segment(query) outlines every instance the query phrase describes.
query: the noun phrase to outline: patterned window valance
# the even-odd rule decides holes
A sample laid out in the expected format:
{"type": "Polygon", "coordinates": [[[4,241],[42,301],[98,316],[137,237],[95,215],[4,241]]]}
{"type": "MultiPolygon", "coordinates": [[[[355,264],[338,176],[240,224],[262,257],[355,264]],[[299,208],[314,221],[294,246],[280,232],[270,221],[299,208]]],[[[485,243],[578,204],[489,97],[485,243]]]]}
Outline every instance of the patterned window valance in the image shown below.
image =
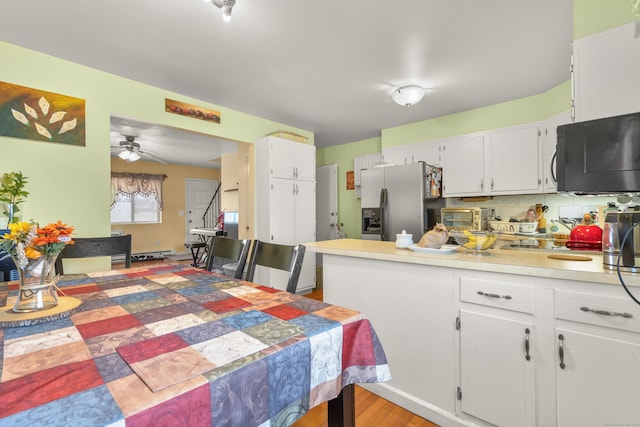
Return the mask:
{"type": "Polygon", "coordinates": [[[135,195],[140,195],[144,197],[155,197],[159,207],[162,209],[162,188],[163,180],[168,177],[165,175],[159,175],[121,172],[111,172],[112,199],[112,208],[115,203],[115,196],[119,194],[131,197],[135,195]]]}

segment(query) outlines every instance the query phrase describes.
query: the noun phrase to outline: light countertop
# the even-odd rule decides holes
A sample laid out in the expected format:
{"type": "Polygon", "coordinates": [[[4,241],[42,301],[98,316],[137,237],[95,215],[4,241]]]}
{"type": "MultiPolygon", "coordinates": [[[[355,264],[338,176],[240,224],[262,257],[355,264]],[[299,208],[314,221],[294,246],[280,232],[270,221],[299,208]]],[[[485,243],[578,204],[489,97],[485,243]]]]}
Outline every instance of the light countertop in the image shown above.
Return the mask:
{"type": "MultiPolygon", "coordinates": [[[[533,276],[620,285],[617,273],[603,268],[602,255],[590,253],[582,255],[579,251],[572,251],[570,255],[578,255],[590,257],[590,261],[559,260],[549,258],[550,252],[536,252],[538,251],[494,249],[489,250],[490,255],[481,256],[469,254],[465,254],[460,250],[450,253],[429,253],[415,252],[409,249],[397,249],[394,242],[388,242],[353,239],[339,239],[333,240],[304,243],[308,251],[325,254],[436,266],[533,276]]],[[[633,286],[640,286],[640,274],[623,273],[625,284],[633,286]]]]}

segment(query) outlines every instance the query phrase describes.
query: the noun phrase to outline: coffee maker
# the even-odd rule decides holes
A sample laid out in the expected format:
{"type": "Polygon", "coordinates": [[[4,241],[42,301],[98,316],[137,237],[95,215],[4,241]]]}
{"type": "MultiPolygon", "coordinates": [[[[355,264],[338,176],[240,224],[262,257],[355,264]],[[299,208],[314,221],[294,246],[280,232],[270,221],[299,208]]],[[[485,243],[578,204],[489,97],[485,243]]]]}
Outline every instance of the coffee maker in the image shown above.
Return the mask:
{"type": "Polygon", "coordinates": [[[603,267],[610,270],[617,270],[618,258],[620,258],[620,270],[626,272],[640,272],[640,210],[635,209],[622,212],[615,211],[606,213],[604,225],[602,246],[603,254],[603,267]],[[623,241],[628,231],[629,233],[622,247],[623,241]]]}

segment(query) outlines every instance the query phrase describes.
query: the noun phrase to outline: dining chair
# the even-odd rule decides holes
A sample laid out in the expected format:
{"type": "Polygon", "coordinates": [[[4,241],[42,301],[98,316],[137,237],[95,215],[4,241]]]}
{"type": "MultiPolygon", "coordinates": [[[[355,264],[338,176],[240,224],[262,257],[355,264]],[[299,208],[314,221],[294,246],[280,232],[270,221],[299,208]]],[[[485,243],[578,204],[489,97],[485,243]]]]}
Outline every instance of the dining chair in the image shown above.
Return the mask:
{"type": "Polygon", "coordinates": [[[251,241],[247,239],[241,240],[218,236],[211,238],[207,252],[206,269],[210,271],[223,272],[222,263],[231,261],[237,263],[235,278],[242,279],[251,241]]]}
{"type": "Polygon", "coordinates": [[[56,260],[55,267],[56,274],[64,274],[63,269],[63,259],[100,257],[102,256],[125,255],[125,268],[131,267],[132,244],[131,235],[123,235],[121,236],[82,238],[73,238],[74,243],[64,247],[56,260]]]}
{"type": "Polygon", "coordinates": [[[295,245],[286,245],[269,243],[255,240],[250,255],[246,281],[253,281],[254,276],[257,266],[261,266],[290,272],[286,288],[287,292],[295,293],[302,266],[305,251],[305,247],[301,244],[295,245]]]}

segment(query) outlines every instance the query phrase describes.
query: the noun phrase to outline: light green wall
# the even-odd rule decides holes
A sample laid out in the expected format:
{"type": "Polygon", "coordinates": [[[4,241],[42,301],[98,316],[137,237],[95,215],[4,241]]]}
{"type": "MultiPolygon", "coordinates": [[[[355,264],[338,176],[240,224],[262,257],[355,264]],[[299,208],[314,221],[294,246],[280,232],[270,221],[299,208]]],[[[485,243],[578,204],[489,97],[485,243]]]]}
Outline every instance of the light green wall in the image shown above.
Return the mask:
{"type": "Polygon", "coordinates": [[[108,235],[111,229],[109,213],[110,199],[110,116],[114,114],[146,122],[161,124],[250,143],[271,132],[284,129],[306,136],[312,144],[314,133],[239,112],[126,79],[0,41],[0,55],[2,62],[0,69],[0,80],[15,84],[86,99],[86,147],[80,147],[0,136],[0,173],[7,171],[22,171],[29,179],[27,190],[31,193],[23,206],[23,218],[45,223],[59,219],[76,227],[76,237],[108,235]],[[164,103],[166,97],[221,111],[221,125],[164,112],[164,103]]]}
{"type": "Polygon", "coordinates": [[[360,200],[355,197],[355,190],[346,190],[346,172],[353,171],[353,158],[356,156],[374,153],[381,151],[381,138],[372,138],[347,144],[329,147],[317,150],[317,156],[316,161],[318,166],[322,166],[332,164],[336,164],[338,173],[338,206],[339,210],[338,217],[341,230],[350,238],[361,238],[360,210],[360,200]]]}
{"type": "MultiPolygon", "coordinates": [[[[570,109],[571,95],[571,82],[567,81],[543,93],[520,99],[405,125],[381,130],[380,149],[449,137],[543,120],[570,109]]],[[[338,188],[339,214],[340,222],[344,222],[348,237],[360,238],[360,206],[354,192],[346,190],[344,183],[345,171],[353,170],[353,157],[371,153],[369,149],[373,144],[352,143],[318,150],[318,166],[337,163],[341,181],[338,188]]],[[[574,39],[589,35],[633,21],[631,0],[574,0],[574,39]]]]}
{"type": "Polygon", "coordinates": [[[573,8],[574,24],[574,39],[578,39],[622,25],[632,22],[635,18],[631,9],[632,0],[574,0],[573,8]]]}
{"type": "Polygon", "coordinates": [[[570,82],[568,81],[545,93],[485,107],[440,117],[410,124],[382,130],[382,148],[410,144],[477,132],[506,127],[542,120],[560,112],[569,110],[570,106],[571,92],[570,82]]]}

